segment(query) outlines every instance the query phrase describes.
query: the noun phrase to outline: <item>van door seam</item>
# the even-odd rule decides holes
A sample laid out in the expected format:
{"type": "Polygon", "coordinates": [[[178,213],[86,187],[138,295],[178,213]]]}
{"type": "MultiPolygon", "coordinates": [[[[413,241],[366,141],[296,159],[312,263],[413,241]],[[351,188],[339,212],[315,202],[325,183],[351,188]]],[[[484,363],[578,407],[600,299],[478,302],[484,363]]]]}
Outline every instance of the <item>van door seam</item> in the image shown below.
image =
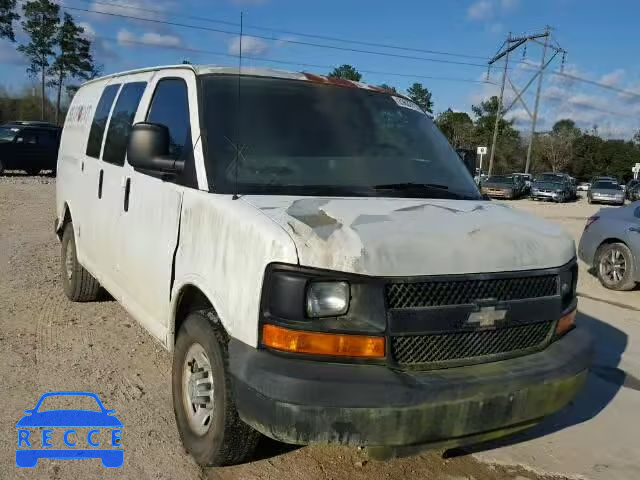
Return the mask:
{"type": "Polygon", "coordinates": [[[169,301],[173,300],[172,299],[172,290],[175,282],[176,264],[177,252],[180,244],[181,226],[181,221],[183,205],[183,198],[184,192],[180,192],[180,201],[178,217],[177,233],[176,242],[173,254],[172,261],[170,281],[169,290],[169,301]]]}

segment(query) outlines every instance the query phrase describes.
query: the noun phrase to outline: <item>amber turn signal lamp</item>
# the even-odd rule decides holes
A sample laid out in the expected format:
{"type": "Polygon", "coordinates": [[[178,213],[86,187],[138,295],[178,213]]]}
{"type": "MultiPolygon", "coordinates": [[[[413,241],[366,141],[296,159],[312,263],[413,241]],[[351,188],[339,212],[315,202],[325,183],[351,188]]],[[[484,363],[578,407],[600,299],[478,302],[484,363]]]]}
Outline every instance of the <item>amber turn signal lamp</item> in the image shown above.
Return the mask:
{"type": "Polygon", "coordinates": [[[385,358],[385,342],[384,337],[344,334],[322,333],[288,329],[274,325],[268,324],[263,326],[262,333],[262,344],[267,347],[286,352],[310,354],[315,355],[366,358],[385,358]]]}
{"type": "Polygon", "coordinates": [[[556,329],[556,335],[563,335],[569,331],[574,325],[577,312],[576,308],[569,313],[560,318],[557,324],[556,329]]]}

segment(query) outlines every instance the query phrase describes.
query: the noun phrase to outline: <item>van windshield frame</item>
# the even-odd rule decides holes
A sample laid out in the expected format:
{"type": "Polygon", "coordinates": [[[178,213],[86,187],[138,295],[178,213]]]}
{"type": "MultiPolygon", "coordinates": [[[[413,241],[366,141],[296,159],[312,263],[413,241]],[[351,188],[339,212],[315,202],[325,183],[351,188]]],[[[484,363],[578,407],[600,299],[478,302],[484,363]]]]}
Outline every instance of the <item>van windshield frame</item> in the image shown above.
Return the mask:
{"type": "Polygon", "coordinates": [[[208,74],[199,76],[199,92],[201,135],[205,162],[210,189],[216,193],[333,196],[359,196],[464,199],[483,200],[475,182],[459,157],[429,116],[407,99],[363,88],[347,87],[294,79],[245,75],[208,74]]]}

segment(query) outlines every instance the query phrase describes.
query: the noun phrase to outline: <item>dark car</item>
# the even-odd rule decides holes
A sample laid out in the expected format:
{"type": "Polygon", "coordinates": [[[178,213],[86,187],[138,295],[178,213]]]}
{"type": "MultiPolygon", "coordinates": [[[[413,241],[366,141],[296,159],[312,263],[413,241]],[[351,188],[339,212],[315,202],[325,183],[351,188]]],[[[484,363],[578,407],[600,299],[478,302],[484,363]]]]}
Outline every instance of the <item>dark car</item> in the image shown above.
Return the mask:
{"type": "Polygon", "coordinates": [[[634,186],[628,189],[626,193],[627,193],[627,198],[632,202],[634,202],[640,200],[640,183],[639,183],[634,186]]]}
{"type": "Polygon", "coordinates": [[[515,199],[521,197],[525,192],[525,183],[523,178],[517,175],[496,175],[488,178],[482,185],[482,193],[493,198],[498,198],[515,199]]]}
{"type": "Polygon", "coordinates": [[[637,186],[640,185],[640,180],[636,179],[632,179],[626,184],[625,193],[626,198],[634,202],[634,198],[632,198],[632,193],[637,186]]]}
{"type": "Polygon", "coordinates": [[[6,170],[22,170],[31,175],[36,175],[43,170],[49,170],[55,174],[61,129],[54,125],[41,122],[14,122],[0,125],[0,175],[6,170]]]}
{"type": "Polygon", "coordinates": [[[532,185],[530,196],[532,200],[551,200],[560,203],[565,202],[573,198],[572,188],[568,181],[555,176],[552,180],[537,179],[532,185]]]}
{"type": "Polygon", "coordinates": [[[599,180],[593,183],[587,195],[588,201],[590,203],[606,203],[619,205],[623,205],[625,200],[625,193],[621,185],[614,181],[608,180],[599,180]]]}

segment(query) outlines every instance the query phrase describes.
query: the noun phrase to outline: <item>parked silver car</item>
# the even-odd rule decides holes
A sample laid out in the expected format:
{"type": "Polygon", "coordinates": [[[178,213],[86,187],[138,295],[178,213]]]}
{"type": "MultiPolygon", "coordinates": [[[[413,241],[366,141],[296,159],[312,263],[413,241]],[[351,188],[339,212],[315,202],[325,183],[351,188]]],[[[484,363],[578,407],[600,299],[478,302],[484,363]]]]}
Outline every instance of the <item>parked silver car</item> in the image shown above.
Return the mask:
{"type": "Polygon", "coordinates": [[[623,205],[625,200],[625,193],[622,188],[621,185],[614,181],[608,180],[598,180],[592,184],[587,196],[589,203],[606,203],[619,205],[623,205]]]}
{"type": "Polygon", "coordinates": [[[632,290],[640,280],[640,202],[635,202],[625,207],[601,209],[598,213],[588,219],[578,247],[578,257],[592,267],[594,272],[604,287],[614,290],[632,290]]]}

